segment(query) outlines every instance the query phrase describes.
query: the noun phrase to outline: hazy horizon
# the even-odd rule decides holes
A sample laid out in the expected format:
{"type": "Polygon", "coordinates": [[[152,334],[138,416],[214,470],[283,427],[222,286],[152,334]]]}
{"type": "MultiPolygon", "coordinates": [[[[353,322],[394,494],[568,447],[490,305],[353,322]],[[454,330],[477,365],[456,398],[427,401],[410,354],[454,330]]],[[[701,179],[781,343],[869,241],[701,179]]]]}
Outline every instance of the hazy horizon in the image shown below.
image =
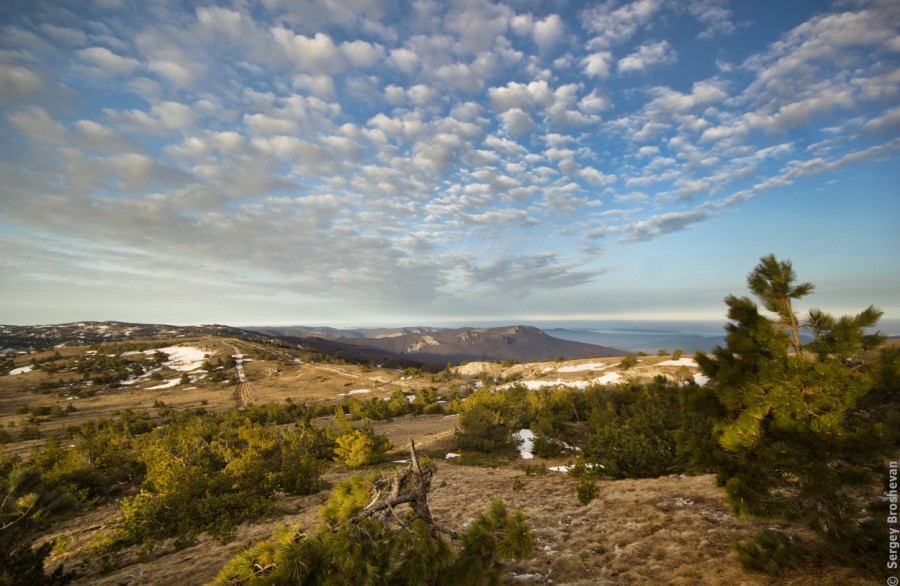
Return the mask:
{"type": "MultiPolygon", "coordinates": [[[[75,320],[71,322],[38,323],[32,324],[0,324],[0,325],[35,326],[57,325],[63,323],[111,322],[132,323],[157,323],[161,325],[184,326],[210,325],[214,323],[243,329],[289,327],[329,328],[344,330],[393,329],[422,327],[447,328],[487,328],[517,326],[531,326],[544,330],[566,329],[576,331],[589,331],[613,335],[617,333],[676,334],[686,334],[710,337],[721,335],[728,320],[723,317],[721,320],[675,320],[671,319],[659,320],[649,319],[633,320],[615,319],[593,320],[537,320],[531,319],[455,321],[433,321],[393,323],[346,324],[334,323],[305,323],[283,322],[262,324],[258,323],[248,323],[244,324],[220,322],[137,322],[126,320],[75,320]]],[[[889,336],[900,336],[900,319],[882,319],[876,329],[889,336]]]]}

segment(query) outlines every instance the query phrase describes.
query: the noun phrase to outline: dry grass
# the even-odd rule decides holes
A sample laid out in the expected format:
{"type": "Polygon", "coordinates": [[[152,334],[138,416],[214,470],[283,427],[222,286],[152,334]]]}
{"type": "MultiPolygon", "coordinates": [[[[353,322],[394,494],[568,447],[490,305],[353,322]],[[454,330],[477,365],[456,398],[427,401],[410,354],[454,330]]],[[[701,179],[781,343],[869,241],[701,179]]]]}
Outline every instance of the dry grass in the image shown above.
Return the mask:
{"type": "MultiPolygon", "coordinates": [[[[743,570],[730,546],[735,540],[749,538],[760,525],[733,517],[711,476],[676,476],[643,480],[599,481],[599,497],[585,507],[575,498],[575,480],[561,474],[525,475],[523,461],[495,457],[496,468],[470,466],[465,454],[458,464],[441,460],[444,453],[455,450],[453,432],[457,418],[437,415],[401,418],[376,424],[376,431],[387,434],[399,449],[387,459],[400,459],[408,437],[412,435],[423,453],[431,454],[438,464],[431,501],[433,515],[443,525],[458,529],[496,498],[502,498],[510,508],[523,510],[532,525],[536,543],[533,558],[512,563],[506,583],[594,585],[603,584],[839,584],[843,586],[881,583],[855,577],[851,570],[833,567],[805,569],[774,579],[743,570]]],[[[62,563],[81,572],[77,585],[153,584],[202,585],[212,579],[227,560],[243,547],[269,537],[274,527],[287,523],[312,529],[318,525],[318,508],[327,499],[327,491],[309,497],[279,498],[276,503],[277,514],[261,522],[240,526],[233,542],[223,545],[203,535],[194,546],[177,551],[170,542],[162,545],[148,560],[135,547],[107,559],[94,554],[88,544],[106,531],[118,512],[112,504],[56,525],[43,538],[60,543],[49,563],[62,563]]],[[[154,402],[161,401],[176,409],[201,407],[216,411],[234,406],[234,386],[207,382],[156,390],[148,389],[159,381],[99,393],[95,396],[70,400],[56,392],[38,393],[33,388],[48,375],[37,372],[0,378],[0,424],[15,437],[28,416],[14,413],[20,407],[74,403],[78,411],[39,425],[43,436],[89,419],[107,417],[124,408],[155,413],[154,402]]],[[[399,372],[333,364],[297,364],[260,360],[244,363],[254,402],[282,401],[338,402],[341,393],[364,388],[372,391],[359,397],[387,397],[398,388],[411,393],[418,387],[435,386],[443,394],[466,379],[436,384],[425,378],[403,380],[399,372]]],[[[590,379],[613,370],[620,359],[576,360],[565,364],[604,362],[611,367],[597,372],[555,373],[558,363],[515,365],[500,374],[570,380],[590,379]]],[[[206,339],[184,342],[222,358],[238,351],[249,354],[253,345],[236,340],[206,339]]],[[[632,376],[683,376],[677,367],[656,367],[665,358],[643,357],[643,364],[625,374],[632,376]]],[[[13,442],[7,449],[24,455],[41,440],[13,442]]],[[[348,472],[336,466],[325,475],[331,484],[349,476],[348,472]]],[[[64,348],[61,353],[74,357],[86,349],[64,348]]],[[[31,356],[18,358],[17,367],[30,363],[31,356]]],[[[162,373],[165,380],[181,375],[175,371],[162,373]]],[[[565,462],[530,462],[551,465],[565,462]]]]}
{"type": "MultiPolygon", "coordinates": [[[[712,476],[677,476],[640,480],[599,481],[600,496],[587,506],[579,505],[574,492],[575,480],[561,474],[525,475],[518,460],[492,469],[439,462],[430,502],[433,515],[443,525],[458,530],[497,498],[502,498],[511,509],[522,509],[531,524],[535,540],[534,557],[512,563],[506,576],[505,583],[592,585],[671,584],[682,585],[707,584],[794,584],[799,586],[829,584],[847,586],[880,583],[854,576],[851,570],[833,567],[813,568],[775,578],[744,571],[731,548],[731,543],[752,534],[760,525],[737,519],[730,513],[712,476]]],[[[154,559],[142,561],[136,547],[122,552],[115,561],[119,569],[103,573],[110,561],[90,555],[87,544],[116,513],[111,507],[95,511],[54,528],[47,539],[64,536],[67,552],[50,561],[80,568],[82,574],[75,585],[164,584],[200,585],[212,579],[230,557],[242,548],[270,536],[272,529],[284,523],[312,529],[318,525],[318,508],[327,499],[327,491],[308,497],[281,498],[277,504],[279,513],[266,521],[240,526],[234,541],[223,545],[203,535],[194,546],[178,551],[168,542],[154,553],[154,559]]],[[[332,483],[348,477],[349,473],[336,467],[325,478],[332,483]]]]}

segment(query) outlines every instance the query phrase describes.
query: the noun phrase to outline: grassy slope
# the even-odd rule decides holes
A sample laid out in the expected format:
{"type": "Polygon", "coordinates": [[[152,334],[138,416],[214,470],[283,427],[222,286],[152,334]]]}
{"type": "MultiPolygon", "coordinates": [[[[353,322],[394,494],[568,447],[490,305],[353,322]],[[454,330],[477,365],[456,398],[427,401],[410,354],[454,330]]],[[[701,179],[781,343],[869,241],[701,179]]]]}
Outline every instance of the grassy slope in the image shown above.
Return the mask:
{"type": "MultiPolygon", "coordinates": [[[[526,475],[516,457],[492,459],[494,468],[469,466],[465,454],[460,464],[439,461],[431,503],[434,516],[444,525],[457,529],[495,498],[503,498],[512,508],[521,508],[531,521],[536,539],[534,558],[513,563],[506,579],[511,583],[600,584],[764,584],[776,581],[742,570],[729,544],[751,535],[760,524],[735,518],[728,510],[722,493],[710,476],[611,481],[600,481],[600,497],[587,506],[579,505],[574,493],[575,481],[563,474],[526,475]]],[[[111,505],[53,526],[44,538],[59,543],[51,562],[81,569],[78,584],[204,584],[240,549],[269,536],[273,527],[283,523],[298,523],[312,530],[318,523],[317,507],[327,499],[327,491],[314,496],[278,499],[278,514],[273,518],[239,528],[235,541],[222,545],[202,535],[196,545],[179,551],[166,544],[146,560],[136,548],[116,556],[118,569],[108,572],[109,561],[90,553],[89,544],[116,516],[116,508],[111,505]]],[[[337,402],[348,390],[371,388],[371,396],[386,397],[396,390],[410,391],[422,386],[437,386],[442,393],[465,380],[434,383],[425,378],[405,380],[395,371],[331,364],[317,365],[258,360],[243,364],[257,402],[293,400],[337,402]]],[[[117,409],[130,408],[154,413],[157,399],[177,409],[199,407],[205,400],[208,410],[234,407],[234,386],[204,382],[154,391],[147,388],[160,383],[148,381],[132,387],[102,393],[75,401],[78,412],[39,425],[43,435],[88,419],[110,416],[117,409]]],[[[38,372],[0,378],[0,423],[15,436],[28,416],[14,413],[22,406],[67,404],[73,392],[36,393],[31,389],[47,375],[38,372]]],[[[436,458],[453,449],[454,417],[428,416],[381,423],[376,427],[400,444],[412,434],[422,450],[436,458]]],[[[778,583],[846,585],[876,583],[853,577],[849,569],[808,567],[793,575],[782,576],[778,583]]],[[[520,374],[524,379],[589,380],[609,371],[558,373],[553,370],[563,364],[545,363],[516,366],[496,374],[520,374]]],[[[251,354],[253,344],[219,339],[200,339],[188,343],[223,357],[235,351],[251,354]]],[[[661,358],[649,357],[625,375],[647,377],[663,373],[679,377],[690,376],[681,369],[655,367],[661,358]]],[[[41,440],[12,443],[8,448],[23,455],[41,440]]],[[[325,478],[332,483],[349,476],[348,472],[335,466],[325,478]]],[[[86,349],[62,349],[74,357],[86,349]]],[[[32,357],[19,357],[16,366],[27,364],[32,357]]],[[[165,380],[181,374],[163,371],[165,380]]]]}

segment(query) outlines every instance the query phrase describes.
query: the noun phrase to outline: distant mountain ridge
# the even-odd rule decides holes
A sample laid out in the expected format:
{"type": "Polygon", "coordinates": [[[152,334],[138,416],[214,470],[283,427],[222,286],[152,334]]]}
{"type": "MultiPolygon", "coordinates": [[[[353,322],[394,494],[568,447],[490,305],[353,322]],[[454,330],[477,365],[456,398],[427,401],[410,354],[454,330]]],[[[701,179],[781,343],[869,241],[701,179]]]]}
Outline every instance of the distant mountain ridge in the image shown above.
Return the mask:
{"type": "Polygon", "coordinates": [[[299,326],[275,328],[252,328],[257,332],[297,342],[310,349],[315,348],[330,354],[337,353],[352,359],[379,362],[394,360],[416,361],[438,366],[469,361],[492,361],[511,360],[526,362],[553,360],[558,357],[572,358],[620,356],[626,353],[617,348],[556,338],[535,327],[519,325],[493,328],[444,328],[420,327],[339,330],[299,326]]]}
{"type": "Polygon", "coordinates": [[[169,339],[203,337],[234,337],[266,339],[264,335],[250,331],[218,324],[190,326],[178,326],[163,324],[147,324],[110,321],[98,322],[92,321],[26,326],[0,325],[0,349],[9,348],[18,350],[31,348],[40,349],[63,345],[87,345],[145,339],[169,339]]]}
{"type": "Polygon", "coordinates": [[[413,366],[429,370],[439,370],[449,363],[455,364],[471,361],[504,361],[530,362],[591,357],[620,356],[626,353],[616,348],[556,338],[533,326],[512,326],[488,328],[445,328],[423,327],[383,328],[341,330],[333,328],[300,326],[242,329],[224,325],[177,326],[161,324],[143,324],[111,321],[101,322],[86,321],[61,324],[26,326],[0,325],[0,349],[41,349],[64,345],[86,345],[147,339],[170,339],[208,337],[233,337],[263,341],[272,340],[301,346],[308,350],[359,362],[368,362],[395,367],[413,366]]]}
{"type": "Polygon", "coordinates": [[[393,337],[407,334],[428,333],[440,330],[442,328],[430,327],[373,328],[361,328],[341,329],[329,327],[309,326],[268,326],[264,327],[250,327],[249,330],[269,336],[282,337],[314,337],[331,340],[362,338],[372,338],[393,337]]]}

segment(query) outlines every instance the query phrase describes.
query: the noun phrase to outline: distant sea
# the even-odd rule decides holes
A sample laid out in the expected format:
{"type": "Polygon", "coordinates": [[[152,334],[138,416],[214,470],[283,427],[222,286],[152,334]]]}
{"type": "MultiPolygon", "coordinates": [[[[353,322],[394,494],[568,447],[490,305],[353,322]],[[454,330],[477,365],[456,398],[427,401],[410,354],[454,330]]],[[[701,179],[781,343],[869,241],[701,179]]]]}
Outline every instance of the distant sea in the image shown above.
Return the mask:
{"type": "MultiPolygon", "coordinates": [[[[709,353],[716,345],[724,345],[725,321],[606,320],[602,321],[537,321],[515,322],[504,323],[478,323],[482,327],[492,327],[504,325],[529,325],[539,328],[549,335],[557,338],[600,345],[633,352],[643,351],[649,354],[654,354],[663,349],[670,353],[677,348],[690,355],[699,349],[709,353]]],[[[889,336],[900,336],[900,319],[885,319],[879,325],[879,330],[889,336]]]]}
{"type": "Polygon", "coordinates": [[[561,322],[541,324],[530,324],[540,328],[548,335],[563,339],[596,344],[633,352],[642,351],[654,355],[660,350],[665,350],[669,353],[676,349],[680,349],[690,354],[698,350],[711,351],[715,346],[724,344],[724,322],[708,321],[639,321],[618,320],[597,322],[561,322]]]}

